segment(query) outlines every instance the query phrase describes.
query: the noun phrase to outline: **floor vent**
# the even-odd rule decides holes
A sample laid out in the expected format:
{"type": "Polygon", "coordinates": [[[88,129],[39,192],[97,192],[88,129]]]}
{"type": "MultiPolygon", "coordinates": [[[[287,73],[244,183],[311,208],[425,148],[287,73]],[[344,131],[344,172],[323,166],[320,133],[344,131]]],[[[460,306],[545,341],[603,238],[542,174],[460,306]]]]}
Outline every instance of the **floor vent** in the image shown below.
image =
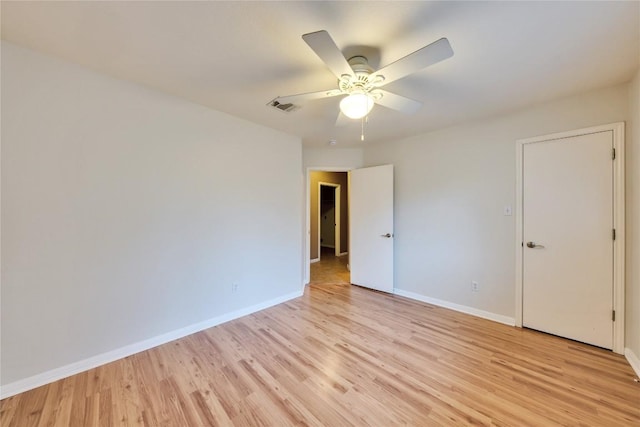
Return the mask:
{"type": "Polygon", "coordinates": [[[277,109],[281,111],[289,113],[297,110],[301,107],[300,106],[290,103],[281,103],[275,99],[268,103],[268,105],[277,109]]]}

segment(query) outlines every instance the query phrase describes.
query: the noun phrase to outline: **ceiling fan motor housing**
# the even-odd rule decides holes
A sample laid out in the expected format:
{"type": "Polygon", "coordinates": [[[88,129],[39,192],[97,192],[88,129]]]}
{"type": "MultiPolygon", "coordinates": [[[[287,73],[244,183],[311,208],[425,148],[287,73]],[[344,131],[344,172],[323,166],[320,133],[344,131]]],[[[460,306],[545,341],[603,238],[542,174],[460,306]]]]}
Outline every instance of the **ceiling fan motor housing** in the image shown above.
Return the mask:
{"type": "Polygon", "coordinates": [[[363,56],[354,56],[347,61],[353,70],[353,75],[343,74],[339,80],[339,87],[342,92],[346,94],[350,94],[355,92],[366,93],[370,93],[373,97],[376,94],[370,92],[384,81],[384,76],[379,76],[374,80],[370,80],[370,75],[374,71],[368,62],[367,58],[363,56]]]}

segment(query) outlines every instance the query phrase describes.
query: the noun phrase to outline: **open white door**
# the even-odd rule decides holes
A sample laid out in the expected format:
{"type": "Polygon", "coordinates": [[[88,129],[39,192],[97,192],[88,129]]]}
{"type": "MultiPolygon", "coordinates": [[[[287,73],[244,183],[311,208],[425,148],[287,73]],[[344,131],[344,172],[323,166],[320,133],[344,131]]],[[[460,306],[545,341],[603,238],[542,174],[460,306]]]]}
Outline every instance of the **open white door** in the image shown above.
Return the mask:
{"type": "Polygon", "coordinates": [[[377,290],[392,293],[394,288],[393,279],[393,165],[379,166],[353,170],[349,172],[350,213],[350,243],[349,256],[351,283],[377,290]]]}

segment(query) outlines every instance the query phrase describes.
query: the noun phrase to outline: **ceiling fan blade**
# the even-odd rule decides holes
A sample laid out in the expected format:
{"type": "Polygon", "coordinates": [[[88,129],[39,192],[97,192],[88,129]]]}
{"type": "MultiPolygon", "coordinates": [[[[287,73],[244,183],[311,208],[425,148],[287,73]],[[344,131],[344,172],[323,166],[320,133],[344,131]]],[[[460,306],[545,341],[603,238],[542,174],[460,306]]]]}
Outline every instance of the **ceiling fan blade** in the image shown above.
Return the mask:
{"type": "Polygon", "coordinates": [[[410,114],[414,113],[422,107],[422,103],[384,90],[377,89],[371,93],[381,95],[380,99],[375,99],[375,103],[394,110],[399,111],[406,114],[410,114]]]}
{"type": "Polygon", "coordinates": [[[394,62],[371,74],[370,78],[373,82],[379,76],[383,76],[384,80],[377,86],[382,86],[411,74],[424,68],[444,60],[453,56],[453,51],[449,42],[446,38],[442,38],[394,62]]]}
{"type": "Polygon", "coordinates": [[[333,89],[329,90],[322,91],[305,93],[286,96],[276,98],[269,103],[272,104],[277,101],[280,105],[281,104],[295,103],[324,98],[332,97],[337,96],[343,93],[338,89],[333,89]]]}
{"type": "Polygon", "coordinates": [[[302,35],[303,39],[328,67],[337,78],[340,79],[342,75],[353,75],[353,71],[350,65],[327,31],[323,30],[302,35]]]}

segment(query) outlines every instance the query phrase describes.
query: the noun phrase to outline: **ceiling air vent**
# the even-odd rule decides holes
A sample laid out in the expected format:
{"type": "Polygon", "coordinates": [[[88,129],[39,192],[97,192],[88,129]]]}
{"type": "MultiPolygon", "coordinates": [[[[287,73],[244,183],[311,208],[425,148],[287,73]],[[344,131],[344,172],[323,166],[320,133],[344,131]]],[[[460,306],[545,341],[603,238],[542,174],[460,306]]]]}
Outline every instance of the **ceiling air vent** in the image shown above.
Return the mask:
{"type": "Polygon", "coordinates": [[[300,106],[290,103],[281,103],[278,101],[274,99],[268,103],[268,105],[277,109],[281,111],[289,113],[299,109],[301,107],[300,106]]]}

